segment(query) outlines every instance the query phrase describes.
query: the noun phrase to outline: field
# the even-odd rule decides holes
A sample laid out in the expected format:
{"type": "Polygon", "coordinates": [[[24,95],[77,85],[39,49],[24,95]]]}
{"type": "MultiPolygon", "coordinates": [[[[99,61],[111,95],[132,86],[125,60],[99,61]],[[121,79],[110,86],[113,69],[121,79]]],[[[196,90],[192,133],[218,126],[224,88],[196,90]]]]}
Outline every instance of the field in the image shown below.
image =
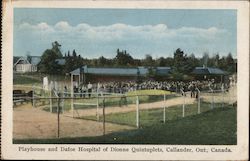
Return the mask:
{"type": "Polygon", "coordinates": [[[57,139],[14,139],[13,142],[16,143],[40,143],[44,144],[49,143],[109,143],[116,144],[114,143],[125,144],[123,143],[130,144],[178,144],[201,145],[233,145],[237,144],[237,133],[236,129],[237,125],[236,118],[236,108],[232,107],[226,107],[224,108],[217,108],[203,113],[199,115],[188,116],[184,118],[180,118],[168,121],[164,124],[165,123],[159,123],[158,121],[150,123],[151,125],[143,127],[139,129],[133,129],[121,132],[117,132],[108,134],[104,136],[82,137],[69,138],[69,137],[57,139]]]}
{"type": "MultiPolygon", "coordinates": [[[[129,92],[125,95],[117,98],[113,97],[117,95],[111,95],[103,100],[103,98],[95,98],[75,99],[73,103],[99,104],[98,111],[96,105],[74,105],[74,118],[72,118],[71,103],[70,99],[63,100],[63,113],[60,114],[60,138],[57,138],[57,107],[58,103],[56,98],[52,104],[52,112],[50,112],[50,103],[48,98],[46,101],[36,100],[36,108],[32,108],[31,102],[14,107],[13,114],[13,143],[50,143],[89,143],[150,144],[196,144],[205,145],[216,144],[235,145],[237,140],[237,128],[236,114],[237,116],[236,106],[232,106],[232,100],[230,98],[237,89],[235,89],[222,96],[222,94],[218,93],[214,94],[214,109],[211,109],[211,102],[212,98],[210,94],[204,93],[201,96],[201,114],[197,114],[198,108],[198,101],[194,98],[190,98],[189,93],[185,99],[179,95],[168,91],[158,90],[142,90],[129,92]],[[136,105],[137,95],[139,95],[139,129],[136,125],[136,105]],[[105,136],[103,133],[103,103],[105,103],[105,136]],[[183,102],[185,102],[185,118],[182,117],[183,111],[183,102]],[[163,107],[166,107],[164,116],[163,107]],[[164,93],[166,96],[166,101],[164,101],[164,93]],[[165,124],[163,119],[165,115],[165,124]]],[[[18,75],[14,80],[14,89],[21,89],[27,92],[32,90],[32,85],[39,87],[35,89],[37,95],[43,93],[41,89],[41,83],[37,76],[32,77],[28,76],[18,75]],[[23,78],[23,83],[17,83],[23,78]]]]}
{"type": "Polygon", "coordinates": [[[47,76],[49,80],[58,81],[70,81],[70,79],[71,78],[60,75],[47,75],[35,73],[26,73],[22,74],[18,73],[14,73],[13,76],[13,84],[16,85],[26,84],[27,85],[37,84],[40,83],[41,85],[43,78],[43,77],[47,76]]]}
{"type": "MultiPolygon", "coordinates": [[[[57,114],[44,111],[40,108],[32,108],[32,105],[29,103],[14,108],[13,113],[13,139],[28,139],[33,138],[37,139],[52,138],[57,138],[57,114]]],[[[102,123],[92,121],[76,119],[62,115],[60,117],[60,136],[67,137],[91,136],[99,136],[103,134],[102,129],[102,123]]],[[[107,123],[107,129],[108,127],[107,133],[118,131],[122,131],[127,130],[133,127],[116,125],[116,124],[107,123]]]]}
{"type": "Polygon", "coordinates": [[[13,82],[14,86],[16,84],[20,84],[18,85],[23,84],[31,84],[42,83],[41,79],[42,80],[38,75],[19,74],[13,74],[13,82]]]}
{"type": "MultiPolygon", "coordinates": [[[[150,103],[164,100],[163,94],[167,95],[166,96],[166,99],[169,99],[178,97],[180,97],[174,94],[176,93],[172,93],[168,91],[158,90],[137,90],[139,91],[135,91],[129,92],[124,95],[119,95],[113,94],[105,97],[105,106],[109,108],[110,107],[115,107],[120,106],[118,107],[134,105],[136,102],[136,95],[142,95],[139,98],[140,103],[150,103]],[[116,97],[118,98],[113,98],[116,97]]],[[[81,97],[77,96],[79,97],[73,101],[77,104],[73,107],[77,110],[81,110],[97,108],[96,107],[97,101],[100,107],[102,107],[104,103],[102,98],[96,98],[96,96],[98,95],[93,95],[94,98],[89,98],[86,94],[86,98],[81,97]],[[94,104],[92,105],[94,106],[90,106],[88,104],[94,104]],[[83,104],[87,104],[87,105],[83,105],[83,104]],[[80,99],[78,98],[82,98],[83,99],[80,99]]],[[[71,109],[71,100],[69,100],[65,99],[63,104],[63,110],[67,111],[71,109]]],[[[49,105],[43,107],[44,111],[49,111],[49,105]]],[[[56,111],[57,106],[55,106],[53,111],[56,111]]]]}
{"type": "MultiPolygon", "coordinates": [[[[158,107],[159,108],[152,109],[154,108],[140,110],[140,127],[146,127],[151,126],[158,123],[162,123],[163,121],[163,109],[158,107]]],[[[124,113],[111,113],[106,115],[105,118],[107,122],[119,124],[124,125],[135,126],[136,124],[136,120],[135,118],[136,114],[135,110],[130,112],[124,113]]],[[[179,119],[182,117],[182,107],[183,106],[177,105],[166,108],[165,112],[166,120],[167,121],[179,119]]],[[[197,113],[197,104],[187,104],[185,108],[185,116],[189,116],[198,114],[197,113]]],[[[210,110],[210,104],[206,103],[204,103],[202,109],[201,107],[201,112],[205,112],[209,110],[210,110]]],[[[97,121],[95,116],[85,116],[87,117],[82,117],[82,119],[86,119],[93,120],[97,121]]],[[[102,114],[99,118],[101,122],[103,119],[102,114]]]]}

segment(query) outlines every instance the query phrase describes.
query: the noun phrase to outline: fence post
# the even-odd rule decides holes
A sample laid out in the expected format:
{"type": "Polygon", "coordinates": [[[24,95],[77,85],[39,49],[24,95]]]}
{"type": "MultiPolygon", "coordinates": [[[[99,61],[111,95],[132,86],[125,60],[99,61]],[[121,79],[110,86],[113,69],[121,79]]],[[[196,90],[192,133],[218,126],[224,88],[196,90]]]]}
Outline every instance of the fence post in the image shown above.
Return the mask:
{"type": "Polygon", "coordinates": [[[163,114],[163,121],[165,124],[166,118],[166,94],[164,94],[164,101],[163,114]]]}
{"type": "Polygon", "coordinates": [[[50,111],[52,114],[52,89],[50,89],[50,111]]]}
{"type": "Polygon", "coordinates": [[[71,94],[71,108],[72,114],[72,118],[74,118],[74,97],[73,99],[74,95],[74,92],[72,87],[71,94]]]}
{"type": "Polygon", "coordinates": [[[196,89],[198,92],[198,114],[200,114],[200,91],[197,87],[196,89]]]}
{"type": "Polygon", "coordinates": [[[186,92],[182,91],[184,100],[182,108],[182,117],[185,117],[185,93],[186,92]]]}
{"type": "Polygon", "coordinates": [[[57,133],[58,131],[58,136],[57,136],[59,139],[60,135],[60,95],[58,98],[57,114],[57,121],[58,125],[57,123],[58,130],[57,133]]]}
{"type": "Polygon", "coordinates": [[[238,91],[235,91],[235,88],[236,84],[234,82],[233,86],[232,95],[232,107],[234,107],[234,101],[236,96],[236,101],[237,99],[237,93],[234,93],[238,91]]]}
{"type": "Polygon", "coordinates": [[[136,96],[136,125],[138,129],[139,127],[139,96],[136,96]]]}
{"type": "Polygon", "coordinates": [[[103,135],[105,135],[105,98],[103,98],[103,135]]]}
{"type": "Polygon", "coordinates": [[[97,117],[97,121],[99,121],[99,93],[97,93],[97,109],[96,113],[97,117]]]}
{"type": "Polygon", "coordinates": [[[185,117],[185,97],[184,95],[184,100],[182,112],[182,117],[185,117]]]}
{"type": "Polygon", "coordinates": [[[35,100],[34,97],[35,99],[35,94],[34,85],[32,85],[32,106],[34,109],[35,105],[35,100]]]}
{"type": "Polygon", "coordinates": [[[65,98],[64,100],[65,95],[64,97],[64,92],[60,93],[61,95],[59,96],[62,96],[62,100],[60,101],[62,101],[61,106],[61,110],[63,114],[64,112],[64,102],[65,98]]]}
{"type": "Polygon", "coordinates": [[[211,105],[210,106],[212,110],[214,107],[214,93],[212,88],[210,88],[211,94],[212,94],[211,101],[211,105]]]}
{"type": "Polygon", "coordinates": [[[222,107],[224,107],[224,97],[225,91],[224,93],[224,88],[222,88],[222,107]]]}
{"type": "Polygon", "coordinates": [[[232,94],[231,89],[232,91],[231,86],[230,84],[230,87],[228,89],[228,96],[229,102],[228,100],[229,104],[230,105],[232,101],[232,94]]]}

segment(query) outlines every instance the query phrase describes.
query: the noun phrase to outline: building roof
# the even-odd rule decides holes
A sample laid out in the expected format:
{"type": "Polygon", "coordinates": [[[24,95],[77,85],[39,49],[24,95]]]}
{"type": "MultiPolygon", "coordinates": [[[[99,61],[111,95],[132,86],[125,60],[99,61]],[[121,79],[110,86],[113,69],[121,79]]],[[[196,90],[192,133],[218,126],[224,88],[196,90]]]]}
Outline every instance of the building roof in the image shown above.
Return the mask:
{"type": "MultiPolygon", "coordinates": [[[[79,75],[80,73],[80,68],[78,68],[70,72],[70,74],[75,75],[79,75]]],[[[82,66],[81,68],[83,68],[82,66]]]]}
{"type": "MultiPolygon", "coordinates": [[[[104,75],[113,75],[132,76],[136,76],[140,75],[141,76],[146,76],[148,73],[148,68],[144,67],[128,68],[96,68],[84,66],[80,68],[78,68],[76,69],[71,72],[70,73],[74,75],[79,75],[81,70],[85,73],[89,74],[104,75]]],[[[171,69],[170,67],[157,67],[156,70],[157,73],[159,73],[159,75],[167,75],[171,69]]]]}
{"type": "Polygon", "coordinates": [[[30,63],[26,57],[14,57],[13,61],[14,59],[14,66],[18,64],[26,64],[39,65],[37,64],[41,61],[41,57],[37,56],[31,56],[31,61],[30,63]]]}
{"type": "Polygon", "coordinates": [[[95,74],[111,75],[137,75],[138,73],[138,69],[136,68],[87,68],[87,69],[86,73],[95,74]]]}
{"type": "Polygon", "coordinates": [[[20,56],[13,56],[13,64],[15,64],[20,58],[20,56]]]}
{"type": "Polygon", "coordinates": [[[15,62],[14,66],[16,66],[18,64],[30,64],[30,63],[25,57],[21,57],[15,62]]]}
{"type": "Polygon", "coordinates": [[[75,69],[74,71],[70,72],[71,74],[78,75],[80,74],[80,69],[86,73],[90,74],[103,75],[127,75],[125,76],[137,75],[139,71],[138,68],[94,68],[90,67],[90,68],[86,66],[83,66],[83,67],[75,69]]]}
{"type": "Polygon", "coordinates": [[[169,67],[156,67],[156,74],[159,75],[166,75],[170,74],[171,70],[171,68],[169,67]]]}
{"type": "Polygon", "coordinates": [[[137,68],[139,73],[139,75],[146,75],[148,73],[148,69],[145,67],[141,66],[137,68]]]}
{"type": "Polygon", "coordinates": [[[225,75],[228,74],[224,71],[218,68],[210,67],[196,67],[192,72],[192,74],[201,75],[225,75]]]}

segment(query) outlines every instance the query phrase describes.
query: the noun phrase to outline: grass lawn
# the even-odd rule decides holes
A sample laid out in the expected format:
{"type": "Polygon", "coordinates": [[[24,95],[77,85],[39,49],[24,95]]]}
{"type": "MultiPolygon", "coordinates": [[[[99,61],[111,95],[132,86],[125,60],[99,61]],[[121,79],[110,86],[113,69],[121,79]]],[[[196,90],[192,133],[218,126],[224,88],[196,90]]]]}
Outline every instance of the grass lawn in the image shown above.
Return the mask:
{"type": "Polygon", "coordinates": [[[41,79],[40,81],[36,76],[29,75],[28,77],[28,75],[14,74],[13,75],[13,83],[14,85],[18,84],[22,85],[23,84],[29,84],[31,85],[37,83],[42,83],[41,79]]]}
{"type": "Polygon", "coordinates": [[[136,91],[132,91],[127,93],[128,96],[144,95],[161,95],[166,94],[167,95],[175,93],[173,92],[162,90],[138,90],[136,91]]]}
{"type": "MultiPolygon", "coordinates": [[[[108,107],[121,106],[132,104],[136,104],[136,93],[139,95],[146,95],[151,93],[151,95],[149,96],[139,96],[139,102],[142,103],[149,103],[158,101],[162,101],[164,100],[164,96],[160,94],[166,94],[166,99],[170,99],[178,96],[174,95],[176,94],[172,94],[168,91],[160,90],[138,90],[137,92],[133,91],[134,92],[128,92],[126,95],[129,97],[123,97],[113,98],[111,97],[116,95],[111,95],[110,94],[111,98],[105,98],[105,105],[108,109],[108,107]]],[[[79,103],[96,104],[97,102],[97,98],[85,98],[81,99],[75,99],[74,101],[75,103],[79,103]]],[[[70,110],[71,108],[71,100],[67,99],[65,99],[64,102],[64,110],[70,110]]],[[[75,105],[74,108],[77,109],[81,109],[96,108],[96,106],[82,105],[75,105]]],[[[99,98],[99,106],[102,107],[103,105],[103,99],[101,98],[99,98]]],[[[45,107],[44,110],[47,111],[48,111],[49,107],[45,107]]]]}
{"type": "MultiPolygon", "coordinates": [[[[155,124],[163,122],[163,114],[164,116],[163,108],[159,109],[139,110],[140,120],[140,127],[144,127],[151,126],[155,124]]],[[[119,124],[123,125],[136,126],[136,111],[131,111],[133,112],[121,113],[114,113],[106,115],[105,119],[107,123],[108,122],[119,124]]],[[[175,106],[171,107],[165,109],[165,115],[166,121],[178,119],[182,118],[183,107],[180,104],[179,106],[175,106]]],[[[190,104],[185,106],[185,116],[187,116],[196,115],[198,110],[197,105],[198,104],[190,104]]],[[[210,104],[208,103],[203,103],[202,105],[201,112],[205,112],[209,110],[210,110],[210,104]]],[[[87,119],[97,121],[95,116],[90,116],[86,117],[83,117],[83,119],[87,119]]],[[[103,116],[99,116],[100,121],[104,120],[103,119],[103,116]]]]}
{"type": "MultiPolygon", "coordinates": [[[[146,125],[134,130],[124,132],[120,132],[109,134],[105,136],[91,137],[65,138],[55,139],[46,139],[24,140],[13,140],[13,143],[39,143],[43,144],[66,143],[95,143],[102,144],[100,143],[111,144],[162,144],[201,145],[233,145],[237,144],[237,134],[236,107],[231,107],[217,108],[204,112],[198,115],[191,115],[183,118],[179,116],[177,119],[167,120],[165,124],[156,120],[151,122],[149,117],[144,123],[142,119],[141,123],[146,125]]],[[[173,116],[175,116],[172,110],[173,116]]],[[[157,110],[154,112],[157,113],[157,110]]],[[[126,120],[130,120],[129,118],[126,120]]]]}
{"type": "Polygon", "coordinates": [[[14,85],[19,84],[29,84],[31,85],[35,83],[40,83],[41,85],[43,78],[43,77],[47,76],[49,80],[58,81],[70,81],[70,77],[68,75],[67,77],[63,75],[51,75],[36,73],[13,73],[13,83],[14,85]]]}

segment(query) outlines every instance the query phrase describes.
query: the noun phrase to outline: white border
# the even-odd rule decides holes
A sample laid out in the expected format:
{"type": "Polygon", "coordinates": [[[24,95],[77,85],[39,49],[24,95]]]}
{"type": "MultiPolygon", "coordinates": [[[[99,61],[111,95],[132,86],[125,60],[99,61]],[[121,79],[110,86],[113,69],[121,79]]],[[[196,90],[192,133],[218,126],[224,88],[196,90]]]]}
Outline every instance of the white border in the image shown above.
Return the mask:
{"type": "MultiPolygon", "coordinates": [[[[9,2],[3,2],[2,18],[3,16],[3,26],[2,31],[3,35],[2,56],[2,112],[2,120],[1,151],[3,159],[68,159],[72,160],[76,159],[95,160],[149,160],[216,160],[248,160],[248,151],[249,147],[248,143],[249,117],[249,1],[163,1],[7,1],[9,2]],[[196,153],[151,153],[153,154],[145,153],[107,153],[101,152],[97,154],[95,153],[85,153],[81,152],[75,153],[67,153],[59,152],[49,153],[29,152],[31,153],[18,152],[16,148],[20,145],[12,145],[12,129],[13,125],[12,108],[12,84],[13,76],[12,72],[13,46],[13,7],[22,7],[31,8],[35,7],[44,8],[119,8],[150,9],[150,8],[159,9],[237,9],[237,47],[238,69],[238,86],[237,129],[237,146],[212,146],[215,147],[230,147],[233,151],[233,153],[201,153],[200,155],[196,153]]],[[[53,147],[53,145],[38,145],[31,145],[34,147],[53,147]]],[[[132,145],[114,145],[117,147],[131,147],[132,145]]],[[[136,147],[145,147],[145,145],[133,145],[136,147]]],[[[189,146],[181,145],[180,147],[198,147],[196,146],[189,146]]],[[[163,145],[155,145],[158,147],[167,147],[163,145]]],[[[78,145],[68,145],[72,147],[78,147],[78,145]]],[[[105,147],[108,145],[100,145],[100,147],[105,147]]],[[[30,145],[27,144],[23,146],[29,147],[30,145]]],[[[209,146],[197,146],[200,147],[211,147],[209,146]]],[[[147,145],[147,147],[151,147],[154,145],[147,145]]],[[[58,147],[63,146],[61,143],[58,147]]],[[[85,143],[83,146],[88,146],[85,143]]]]}

